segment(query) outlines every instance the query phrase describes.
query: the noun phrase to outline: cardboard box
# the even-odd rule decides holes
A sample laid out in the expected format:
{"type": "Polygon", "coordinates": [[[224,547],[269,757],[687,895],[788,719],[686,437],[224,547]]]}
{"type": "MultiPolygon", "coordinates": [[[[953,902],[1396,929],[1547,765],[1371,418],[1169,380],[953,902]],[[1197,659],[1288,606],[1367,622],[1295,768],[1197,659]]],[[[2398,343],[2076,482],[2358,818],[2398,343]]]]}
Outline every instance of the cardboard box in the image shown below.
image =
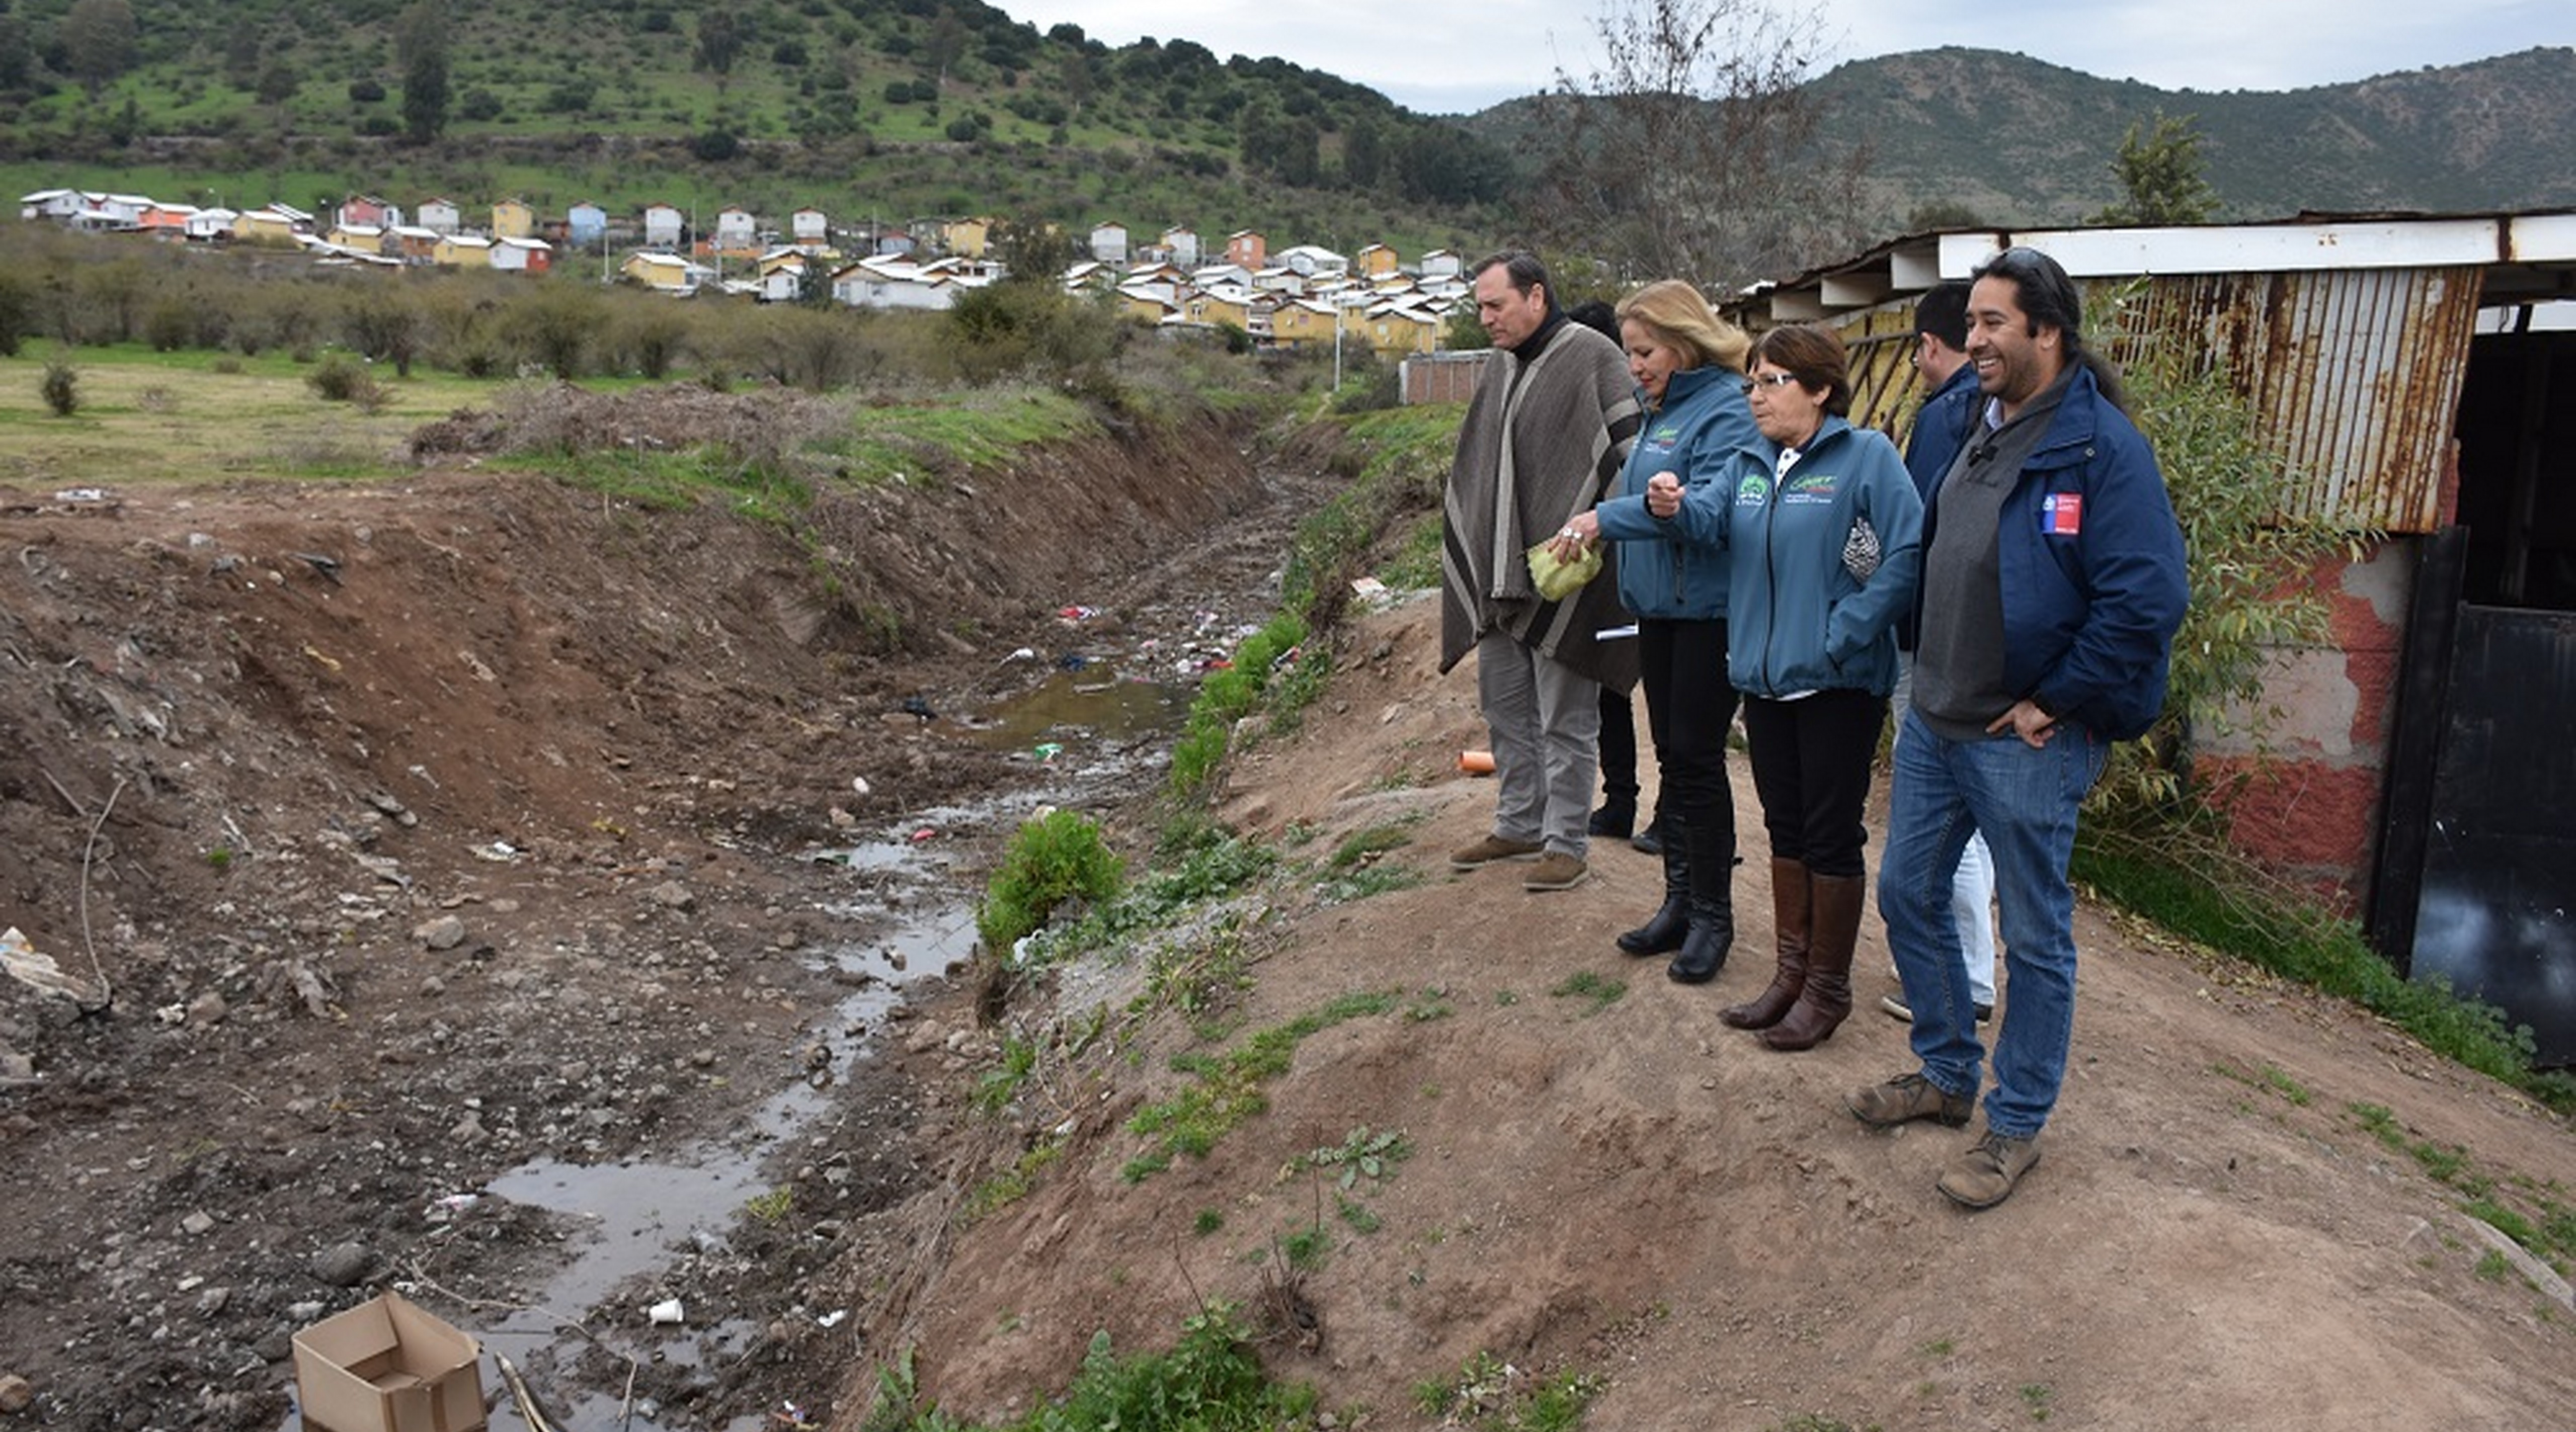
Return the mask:
{"type": "Polygon", "coordinates": [[[487,1425],[476,1339],[391,1292],[304,1329],[293,1338],[294,1361],[304,1426],[317,1432],[473,1432],[487,1425]]]}

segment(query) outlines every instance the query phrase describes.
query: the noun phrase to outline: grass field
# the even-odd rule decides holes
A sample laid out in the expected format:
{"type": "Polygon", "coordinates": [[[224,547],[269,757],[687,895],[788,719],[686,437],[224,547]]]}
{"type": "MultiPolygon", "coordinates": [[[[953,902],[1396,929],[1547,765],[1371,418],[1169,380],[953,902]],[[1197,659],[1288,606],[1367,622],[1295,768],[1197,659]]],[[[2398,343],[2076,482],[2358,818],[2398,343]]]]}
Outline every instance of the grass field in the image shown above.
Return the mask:
{"type": "Polygon", "coordinates": [[[31,342],[15,358],[0,358],[0,482],[33,488],[225,480],[247,477],[314,479],[382,477],[407,469],[406,442],[413,429],[460,407],[488,404],[500,384],[418,369],[409,380],[376,374],[389,399],[373,413],[319,396],[307,381],[315,366],[279,354],[248,358],[199,352],[155,353],[140,345],[75,349],[64,355],[77,372],[78,407],[70,417],[55,416],[41,395],[41,379],[52,352],[31,342]]]}

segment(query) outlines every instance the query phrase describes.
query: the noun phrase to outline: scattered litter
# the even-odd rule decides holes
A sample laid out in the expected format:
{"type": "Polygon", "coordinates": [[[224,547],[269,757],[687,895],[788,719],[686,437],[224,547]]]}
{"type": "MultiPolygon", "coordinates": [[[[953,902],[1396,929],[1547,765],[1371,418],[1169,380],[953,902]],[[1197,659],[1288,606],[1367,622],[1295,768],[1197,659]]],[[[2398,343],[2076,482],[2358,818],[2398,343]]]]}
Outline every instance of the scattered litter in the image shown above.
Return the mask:
{"type": "Polygon", "coordinates": [[[471,853],[483,860],[496,863],[509,863],[518,859],[521,852],[506,842],[495,841],[486,844],[471,847],[471,853]]]}
{"type": "Polygon", "coordinates": [[[854,776],[851,783],[853,791],[862,798],[871,794],[872,786],[863,776],[854,776]]]}
{"type": "Polygon", "coordinates": [[[343,664],[338,660],[322,652],[310,644],[305,644],[302,649],[304,654],[336,673],[343,669],[343,664]]]}
{"type": "Polygon", "coordinates": [[[1302,652],[1302,646],[1292,646],[1273,659],[1269,669],[1273,674],[1295,663],[1302,652]]]}
{"type": "Polygon", "coordinates": [[[1014,650],[1004,659],[1005,663],[1032,660],[1038,655],[1033,648],[1023,646],[1014,650]]]}
{"type": "Polygon", "coordinates": [[[937,837],[938,831],[932,827],[925,826],[915,829],[909,836],[910,841],[917,844],[927,842],[937,837]]]}
{"type": "Polygon", "coordinates": [[[106,501],[110,497],[106,489],[95,487],[59,489],[53,496],[56,501],[70,503],[93,503],[106,501]]]}
{"type": "Polygon", "coordinates": [[[1489,750],[1462,750],[1458,759],[1458,767],[1462,772],[1472,775],[1486,775],[1495,773],[1495,763],[1493,755],[1489,750]]]}
{"type": "Polygon", "coordinates": [[[1060,669],[1069,673],[1081,671],[1090,664],[1091,658],[1084,654],[1076,652],[1067,652],[1058,658],[1057,665],[1060,669]]]}
{"type": "Polygon", "coordinates": [[[774,1420],[785,1425],[795,1427],[806,1427],[812,1425],[807,1413],[791,1401],[782,1401],[780,1410],[771,1414],[774,1420]]]}
{"type": "Polygon", "coordinates": [[[1386,595],[1389,590],[1381,580],[1373,576],[1364,576],[1352,580],[1350,584],[1354,593],[1362,597],[1373,598],[1386,595]]]}
{"type": "Polygon", "coordinates": [[[443,1196],[433,1200],[429,1210],[429,1217],[434,1221],[448,1219],[471,1210],[482,1200],[480,1193],[460,1192],[443,1196]]]}
{"type": "Polygon", "coordinates": [[[1042,742],[1035,746],[1032,753],[1040,763],[1052,762],[1062,751],[1062,744],[1055,742],[1042,742]]]}
{"type": "Polygon", "coordinates": [[[925,722],[937,719],[937,714],[924,698],[918,695],[906,697],[901,704],[901,710],[925,722]]]}
{"type": "Polygon", "coordinates": [[[677,1297],[652,1304],[646,1311],[651,1322],[656,1325],[677,1325],[685,1322],[684,1304],[677,1297]]]}
{"type": "Polygon", "coordinates": [[[1058,615],[1060,619],[1068,624],[1077,624],[1091,619],[1097,615],[1097,609],[1083,605],[1069,605],[1059,609],[1058,615]]]}
{"type": "Polygon", "coordinates": [[[51,956],[35,951],[30,940],[15,926],[0,932],[0,967],[21,983],[40,991],[69,997],[85,1009],[106,1004],[106,995],[85,981],[62,973],[51,956]]]}
{"type": "Polygon", "coordinates": [[[817,1325],[827,1330],[836,1327],[846,1320],[849,1314],[847,1309],[836,1309],[816,1317],[817,1325]]]}

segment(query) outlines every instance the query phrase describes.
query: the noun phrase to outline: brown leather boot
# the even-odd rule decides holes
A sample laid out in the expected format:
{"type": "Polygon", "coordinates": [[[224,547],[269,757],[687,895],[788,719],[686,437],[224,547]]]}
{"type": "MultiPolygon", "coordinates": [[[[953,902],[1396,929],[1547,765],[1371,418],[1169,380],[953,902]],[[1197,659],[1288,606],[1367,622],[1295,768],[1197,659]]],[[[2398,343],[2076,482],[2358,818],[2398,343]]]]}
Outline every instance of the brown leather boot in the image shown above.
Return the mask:
{"type": "Polygon", "coordinates": [[[1829,1038],[1851,1010],[1849,974],[1865,900],[1866,877],[1831,877],[1811,874],[1813,910],[1805,982],[1797,1002],[1783,1019],[1763,1032],[1763,1041],[1774,1050],[1793,1052],[1809,1049],[1829,1038]]]}
{"type": "Polygon", "coordinates": [[[1730,1027],[1755,1030],[1770,1028],[1784,1018],[1799,998],[1807,977],[1812,901],[1811,876],[1802,862],[1774,857],[1771,862],[1776,931],[1777,961],[1772,982],[1751,1001],[1721,1009],[1719,1019],[1730,1027]]]}

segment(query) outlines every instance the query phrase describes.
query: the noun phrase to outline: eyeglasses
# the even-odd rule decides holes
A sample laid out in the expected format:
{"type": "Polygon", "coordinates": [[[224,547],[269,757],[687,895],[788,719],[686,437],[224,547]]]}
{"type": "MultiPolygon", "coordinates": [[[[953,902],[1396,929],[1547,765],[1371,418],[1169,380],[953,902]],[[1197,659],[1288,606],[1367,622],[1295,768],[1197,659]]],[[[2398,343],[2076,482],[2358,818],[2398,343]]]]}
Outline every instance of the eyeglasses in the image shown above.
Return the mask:
{"type": "Polygon", "coordinates": [[[1742,392],[1749,397],[1755,394],[1762,387],[1781,387],[1798,381],[1796,375],[1788,372],[1780,372],[1750,376],[1741,384],[1742,392]]]}

